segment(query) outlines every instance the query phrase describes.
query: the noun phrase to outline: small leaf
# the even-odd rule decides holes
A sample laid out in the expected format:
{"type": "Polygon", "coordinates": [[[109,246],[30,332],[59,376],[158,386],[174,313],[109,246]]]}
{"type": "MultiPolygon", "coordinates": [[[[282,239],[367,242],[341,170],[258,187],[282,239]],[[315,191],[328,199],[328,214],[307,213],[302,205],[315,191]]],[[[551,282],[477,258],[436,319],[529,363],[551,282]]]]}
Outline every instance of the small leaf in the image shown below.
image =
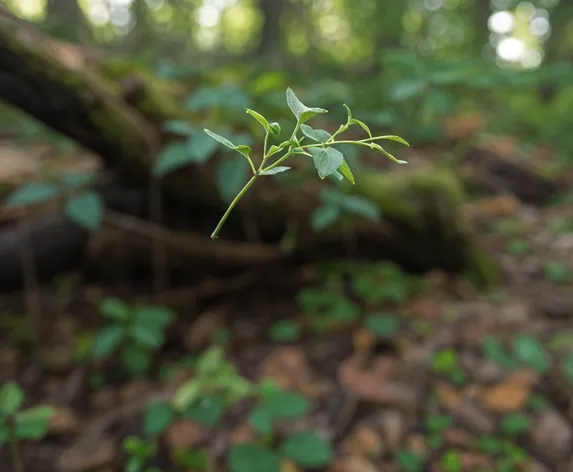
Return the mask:
{"type": "Polygon", "coordinates": [[[397,317],[392,315],[379,314],[368,316],[365,320],[365,327],[373,333],[378,336],[385,337],[391,337],[395,335],[398,329],[399,321],[397,317]]]}
{"type": "Polygon", "coordinates": [[[259,405],[251,410],[248,417],[249,424],[260,434],[266,436],[271,436],[273,432],[273,417],[268,410],[264,408],[259,405]]]}
{"type": "Polygon", "coordinates": [[[549,370],[550,366],[550,362],[549,357],[542,344],[536,339],[530,336],[521,335],[513,340],[513,349],[516,356],[520,361],[532,367],[542,374],[546,374],[549,370]]]}
{"type": "Polygon", "coordinates": [[[225,401],[219,396],[211,395],[209,396],[204,396],[199,400],[190,406],[181,413],[184,418],[193,420],[202,425],[208,427],[213,427],[218,423],[224,412],[225,408],[225,401]]]}
{"type": "Polygon", "coordinates": [[[277,167],[260,172],[260,175],[274,175],[291,169],[291,167],[281,166],[277,166],[277,167]]]}
{"type": "Polygon", "coordinates": [[[310,154],[312,155],[313,161],[319,176],[322,179],[334,173],[344,163],[344,158],[341,152],[331,147],[327,148],[320,147],[322,148],[309,148],[310,154]]]}
{"type": "Polygon", "coordinates": [[[161,178],[168,174],[189,164],[192,160],[189,148],[187,142],[174,142],[163,148],[158,155],[153,170],[154,175],[161,178]]]}
{"type": "Polygon", "coordinates": [[[230,141],[226,138],[215,133],[207,129],[204,129],[204,132],[208,134],[211,137],[220,143],[231,149],[235,150],[236,146],[230,141]]]}
{"type": "Polygon", "coordinates": [[[279,123],[277,122],[271,122],[270,125],[271,134],[274,136],[279,136],[281,132],[281,127],[279,123]]]}
{"type": "Polygon", "coordinates": [[[283,455],[289,458],[299,465],[306,468],[316,468],[326,466],[331,460],[334,454],[333,450],[329,442],[316,433],[302,431],[294,433],[290,436],[281,444],[280,449],[283,455]]]}
{"type": "Polygon", "coordinates": [[[449,450],[444,452],[441,457],[440,463],[444,472],[463,472],[463,467],[462,460],[458,451],[454,450],[449,450]]]}
{"type": "Polygon", "coordinates": [[[182,411],[187,408],[200,397],[201,391],[201,384],[195,379],[186,382],[181,386],[178,389],[173,399],[173,404],[177,411],[182,411]]]}
{"type": "Polygon", "coordinates": [[[303,396],[297,393],[279,389],[264,394],[261,406],[266,410],[274,417],[287,418],[293,419],[299,417],[305,413],[310,409],[310,402],[303,396]]]}
{"type": "Polygon", "coordinates": [[[249,171],[249,167],[245,159],[237,159],[235,158],[222,161],[217,167],[215,176],[217,187],[223,199],[228,202],[232,201],[247,180],[249,171]]]}
{"type": "Polygon", "coordinates": [[[435,373],[442,374],[446,374],[451,372],[457,366],[459,361],[457,352],[451,348],[445,348],[435,354],[432,361],[432,369],[435,373]]]}
{"type": "Polygon", "coordinates": [[[250,153],[252,150],[250,146],[244,145],[238,145],[240,146],[236,146],[235,150],[242,154],[246,157],[249,157],[250,153]]]}
{"type": "Polygon", "coordinates": [[[320,129],[316,129],[316,130],[311,127],[304,124],[300,127],[303,134],[314,141],[322,143],[325,143],[332,137],[331,134],[324,130],[320,129]]]}
{"type": "Polygon", "coordinates": [[[416,96],[420,95],[426,87],[425,81],[418,79],[412,79],[410,80],[404,80],[396,84],[390,89],[389,94],[392,101],[398,102],[405,101],[416,96]]]}
{"type": "Polygon", "coordinates": [[[404,471],[405,472],[421,472],[423,468],[423,459],[416,454],[410,451],[399,451],[397,454],[397,461],[404,471]]]}
{"type": "Polygon", "coordinates": [[[299,324],[293,321],[289,320],[282,320],[273,324],[270,329],[269,335],[272,340],[276,342],[295,341],[299,337],[301,332],[301,328],[299,324]]]}
{"type": "Polygon", "coordinates": [[[147,348],[155,349],[156,350],[160,348],[164,342],[164,337],[162,332],[156,328],[147,326],[140,324],[136,324],[131,327],[131,334],[133,341],[147,348]]]}
{"type": "Polygon", "coordinates": [[[77,224],[91,231],[95,231],[100,228],[103,218],[105,206],[102,199],[99,194],[93,191],[89,191],[78,196],[70,200],[66,205],[65,210],[68,217],[77,224]]]}
{"type": "Polygon", "coordinates": [[[41,406],[39,407],[35,407],[17,414],[15,420],[15,436],[19,439],[25,439],[38,440],[43,438],[48,433],[49,421],[53,413],[53,408],[46,406],[41,406]]]}
{"type": "Polygon", "coordinates": [[[320,231],[326,228],[332,224],[340,215],[340,210],[338,206],[329,204],[318,207],[312,214],[312,225],[315,230],[320,231]]]}
{"type": "Polygon", "coordinates": [[[92,350],[92,354],[94,358],[99,359],[106,357],[116,349],[124,338],[125,332],[124,328],[120,325],[116,324],[111,324],[102,329],[96,338],[92,350]]]}
{"type": "Polygon", "coordinates": [[[213,155],[217,147],[217,145],[215,141],[211,139],[205,134],[196,134],[186,145],[188,149],[188,162],[204,163],[213,155]]]}
{"type": "Polygon", "coordinates": [[[346,161],[343,162],[343,163],[337,170],[340,174],[348,180],[354,185],[355,183],[355,179],[353,174],[351,170],[346,161]]]}
{"type": "Polygon", "coordinates": [[[36,182],[32,182],[19,188],[10,194],[4,205],[5,208],[16,208],[46,201],[58,196],[58,190],[56,186],[48,183],[36,182]]]}
{"type": "Polygon", "coordinates": [[[267,133],[271,133],[271,128],[269,123],[266,119],[265,117],[253,110],[247,108],[246,113],[252,116],[255,120],[261,124],[267,133]]]}
{"type": "Polygon", "coordinates": [[[174,134],[185,136],[191,136],[195,134],[196,130],[187,121],[181,120],[170,120],[165,122],[163,127],[165,130],[174,134]]]}
{"type": "Polygon", "coordinates": [[[372,134],[369,127],[363,122],[359,120],[355,119],[351,119],[349,122],[350,125],[354,124],[358,124],[364,131],[366,131],[369,137],[372,138],[372,134]]]}
{"type": "Polygon", "coordinates": [[[119,321],[124,321],[128,319],[130,312],[129,307],[122,301],[117,298],[111,297],[103,300],[100,306],[100,311],[107,317],[114,320],[119,321]]]}
{"type": "Polygon", "coordinates": [[[130,373],[136,377],[141,377],[148,372],[152,359],[150,353],[145,349],[137,345],[128,344],[122,350],[122,359],[124,366],[128,369],[130,373]]]}
{"type": "Polygon", "coordinates": [[[10,381],[3,386],[0,390],[0,411],[8,415],[16,413],[19,409],[24,401],[25,396],[23,391],[17,383],[13,381],[10,381]]]}
{"type": "Polygon", "coordinates": [[[163,329],[168,325],[174,322],[176,315],[171,309],[161,306],[146,305],[138,307],[134,310],[134,323],[143,325],[155,329],[163,329]]]}
{"type": "Polygon", "coordinates": [[[349,107],[345,104],[343,104],[343,106],[347,111],[348,116],[347,121],[349,124],[353,117],[352,113],[349,107]]]}
{"type": "Polygon", "coordinates": [[[144,415],[143,422],[144,431],[146,435],[150,435],[152,436],[162,434],[172,423],[175,417],[175,413],[171,407],[167,402],[162,402],[158,401],[150,404],[146,410],[144,415]]]}
{"type": "Polygon", "coordinates": [[[289,86],[286,93],[286,97],[287,103],[292,112],[301,124],[307,121],[317,114],[327,113],[327,110],[320,108],[310,108],[305,106],[297,97],[289,86]]]}
{"type": "Polygon", "coordinates": [[[357,214],[363,217],[374,221],[380,218],[380,210],[374,203],[367,199],[361,196],[353,196],[347,195],[341,202],[341,206],[347,211],[351,213],[357,214]]]}
{"type": "Polygon", "coordinates": [[[280,457],[275,452],[262,445],[254,443],[240,444],[231,446],[228,457],[229,468],[231,472],[281,472],[280,457]]]}
{"type": "Polygon", "coordinates": [[[501,419],[500,425],[503,432],[508,435],[512,436],[521,434],[527,432],[531,428],[532,424],[531,419],[524,414],[520,413],[515,413],[506,415],[501,419]]]}
{"type": "Polygon", "coordinates": [[[410,144],[402,138],[398,136],[394,135],[386,135],[378,138],[376,139],[381,139],[388,140],[400,143],[410,147],[410,144]]]}
{"type": "Polygon", "coordinates": [[[407,164],[407,162],[402,160],[399,160],[396,158],[391,154],[384,149],[379,145],[375,143],[368,143],[371,148],[379,151],[386,155],[389,158],[395,162],[399,164],[407,164]]]}

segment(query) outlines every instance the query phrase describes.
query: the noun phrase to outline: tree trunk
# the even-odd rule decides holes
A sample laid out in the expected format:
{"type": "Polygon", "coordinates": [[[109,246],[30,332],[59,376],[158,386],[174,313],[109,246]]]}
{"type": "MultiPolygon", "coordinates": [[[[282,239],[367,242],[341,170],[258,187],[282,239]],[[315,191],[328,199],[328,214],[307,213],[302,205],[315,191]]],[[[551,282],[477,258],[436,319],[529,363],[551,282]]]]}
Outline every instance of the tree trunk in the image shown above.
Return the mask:
{"type": "MultiPolygon", "coordinates": [[[[274,178],[260,179],[256,186],[236,208],[222,233],[236,240],[245,237],[242,230],[244,219],[254,215],[264,241],[275,242],[285,234],[287,226],[297,228],[293,257],[313,258],[318,254],[340,254],[350,227],[362,255],[390,257],[413,268],[423,270],[439,267],[449,270],[471,272],[477,282],[490,282],[497,272],[472,238],[461,209],[461,193],[457,178],[451,174],[433,170],[421,170],[388,175],[372,172],[356,175],[357,186],[343,187],[346,191],[362,195],[377,203],[383,216],[383,223],[362,220],[347,216],[327,231],[315,233],[310,224],[311,214],[318,204],[323,183],[317,180],[295,189],[276,185],[274,178]]],[[[131,92],[127,101],[116,86],[101,76],[81,70],[71,70],[41,47],[42,40],[4,15],[0,15],[0,97],[98,154],[106,166],[113,169],[126,181],[147,185],[154,157],[164,140],[152,118],[168,117],[172,110],[164,105],[170,101],[168,95],[162,100],[152,98],[162,90],[146,82],[145,75],[136,73],[136,90],[131,92]]],[[[213,169],[209,166],[192,165],[165,178],[162,184],[166,195],[187,203],[190,212],[202,211],[218,218],[225,208],[213,183],[213,169]]],[[[4,256],[0,244],[0,259],[4,256]]]]}

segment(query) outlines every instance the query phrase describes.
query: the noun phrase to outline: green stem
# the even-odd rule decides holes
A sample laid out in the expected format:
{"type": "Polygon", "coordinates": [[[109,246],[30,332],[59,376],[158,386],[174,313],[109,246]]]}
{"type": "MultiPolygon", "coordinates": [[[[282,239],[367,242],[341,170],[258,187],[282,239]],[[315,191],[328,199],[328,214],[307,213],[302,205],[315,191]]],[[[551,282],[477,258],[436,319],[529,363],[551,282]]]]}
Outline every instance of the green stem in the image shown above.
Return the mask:
{"type": "Polygon", "coordinates": [[[278,166],[287,159],[292,156],[291,152],[289,150],[289,152],[280,158],[275,162],[267,167],[261,170],[260,172],[267,171],[274,168],[278,166]]]}
{"type": "Polygon", "coordinates": [[[260,175],[255,172],[255,175],[250,179],[236,196],[233,200],[220,220],[217,226],[213,232],[211,236],[211,240],[215,240],[234,207],[236,206],[239,201],[246,193],[260,175]]]}
{"type": "Polygon", "coordinates": [[[18,442],[16,438],[11,437],[9,441],[9,445],[12,458],[12,462],[14,467],[15,472],[24,472],[24,468],[22,463],[22,459],[20,454],[18,442]]]}

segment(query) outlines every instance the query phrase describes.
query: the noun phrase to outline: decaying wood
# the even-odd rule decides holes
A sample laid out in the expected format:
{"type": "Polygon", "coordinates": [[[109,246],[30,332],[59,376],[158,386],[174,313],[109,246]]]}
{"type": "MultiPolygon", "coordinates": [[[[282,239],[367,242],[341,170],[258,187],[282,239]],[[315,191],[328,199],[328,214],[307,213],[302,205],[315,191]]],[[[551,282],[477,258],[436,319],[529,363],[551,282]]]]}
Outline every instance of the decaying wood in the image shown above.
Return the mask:
{"type": "MultiPolygon", "coordinates": [[[[460,190],[455,175],[429,169],[388,176],[375,173],[362,173],[356,176],[357,185],[344,190],[365,196],[378,205],[383,216],[383,222],[371,222],[347,216],[327,231],[315,233],[310,226],[310,216],[319,203],[320,183],[310,182],[299,188],[278,186],[273,178],[260,180],[231,216],[222,234],[236,238],[241,236],[240,224],[244,215],[255,216],[262,238],[276,241],[284,235],[287,227],[294,228],[295,256],[313,257],[334,246],[338,255],[347,235],[347,227],[352,227],[361,248],[368,248],[368,255],[390,257],[426,269],[440,267],[450,270],[470,270],[480,282],[491,280],[496,271],[473,239],[462,212],[460,190]]],[[[105,76],[94,71],[74,70],[39,45],[37,34],[28,32],[10,18],[0,15],[0,97],[98,154],[106,166],[115,170],[127,181],[138,181],[142,186],[146,186],[155,156],[165,137],[160,131],[157,122],[170,117],[179,118],[184,114],[173,110],[171,98],[159,99],[160,90],[147,83],[144,75],[135,73],[136,80],[127,94],[105,76]],[[152,99],[144,100],[148,92],[152,99]]],[[[162,183],[166,195],[188,203],[190,214],[200,208],[213,214],[222,213],[226,205],[215,188],[212,166],[191,165],[166,177],[162,183]]],[[[222,240],[211,244],[204,233],[204,239],[191,236],[167,238],[181,251],[210,259],[214,264],[226,260],[240,260],[248,264],[258,258],[272,260],[278,251],[262,246],[238,252],[222,240]]]]}

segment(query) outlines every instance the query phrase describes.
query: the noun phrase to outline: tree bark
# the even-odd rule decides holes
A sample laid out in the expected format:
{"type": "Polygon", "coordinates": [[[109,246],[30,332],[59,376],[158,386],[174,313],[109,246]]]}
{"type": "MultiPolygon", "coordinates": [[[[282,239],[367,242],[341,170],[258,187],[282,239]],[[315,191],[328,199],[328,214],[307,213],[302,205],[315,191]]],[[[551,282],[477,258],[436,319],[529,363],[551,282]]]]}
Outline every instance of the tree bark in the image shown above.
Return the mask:
{"type": "MultiPolygon", "coordinates": [[[[347,215],[327,231],[314,232],[310,223],[312,211],[319,205],[319,196],[323,185],[319,180],[309,182],[302,187],[277,186],[273,178],[260,179],[254,189],[235,209],[222,234],[238,240],[244,237],[241,228],[245,218],[255,217],[264,241],[275,242],[284,236],[287,226],[296,228],[294,257],[314,258],[318,254],[339,254],[348,236],[348,228],[352,228],[353,237],[360,248],[359,255],[388,256],[415,269],[424,270],[439,267],[449,270],[471,272],[477,282],[488,282],[495,278],[496,271],[474,241],[461,210],[462,195],[457,178],[451,174],[433,170],[421,170],[388,175],[372,172],[356,174],[356,186],[342,187],[348,192],[365,196],[379,206],[384,222],[371,222],[347,215]]],[[[27,31],[6,16],[0,14],[0,97],[100,155],[104,164],[116,170],[121,177],[130,182],[147,183],[155,155],[164,141],[153,118],[168,118],[172,110],[163,106],[170,100],[144,100],[147,92],[161,93],[146,82],[142,74],[135,74],[138,84],[135,96],[126,101],[117,86],[103,77],[83,70],[70,70],[40,46],[42,42],[36,33],[27,31]]],[[[188,203],[194,212],[201,208],[217,218],[226,209],[213,184],[213,170],[211,166],[192,165],[165,178],[162,183],[166,195],[188,203]]]]}

